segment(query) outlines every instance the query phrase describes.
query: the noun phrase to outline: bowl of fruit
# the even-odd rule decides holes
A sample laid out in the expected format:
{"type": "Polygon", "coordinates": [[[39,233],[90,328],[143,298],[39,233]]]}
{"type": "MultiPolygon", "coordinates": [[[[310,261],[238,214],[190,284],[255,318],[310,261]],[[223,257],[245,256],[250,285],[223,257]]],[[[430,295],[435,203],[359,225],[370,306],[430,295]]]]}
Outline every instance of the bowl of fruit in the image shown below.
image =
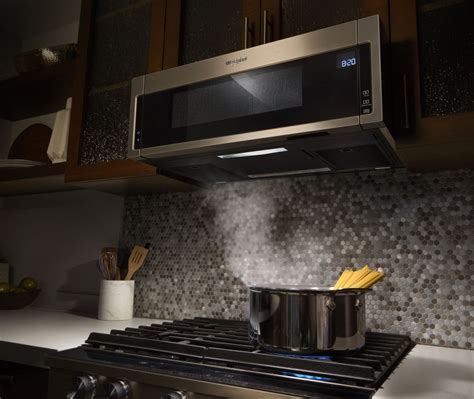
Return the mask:
{"type": "Polygon", "coordinates": [[[11,309],[20,309],[32,303],[37,297],[40,292],[37,282],[32,277],[24,277],[18,286],[14,286],[7,283],[0,282],[0,310],[11,309]]]}

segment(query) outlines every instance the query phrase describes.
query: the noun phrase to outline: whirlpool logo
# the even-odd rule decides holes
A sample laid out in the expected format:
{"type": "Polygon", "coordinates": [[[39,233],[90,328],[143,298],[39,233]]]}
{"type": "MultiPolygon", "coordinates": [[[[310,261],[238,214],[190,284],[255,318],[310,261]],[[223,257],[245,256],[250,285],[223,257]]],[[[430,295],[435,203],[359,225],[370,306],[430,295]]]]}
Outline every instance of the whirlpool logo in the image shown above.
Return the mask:
{"type": "Polygon", "coordinates": [[[226,66],[237,65],[243,62],[247,61],[247,56],[243,57],[241,57],[234,59],[226,61],[226,66]]]}

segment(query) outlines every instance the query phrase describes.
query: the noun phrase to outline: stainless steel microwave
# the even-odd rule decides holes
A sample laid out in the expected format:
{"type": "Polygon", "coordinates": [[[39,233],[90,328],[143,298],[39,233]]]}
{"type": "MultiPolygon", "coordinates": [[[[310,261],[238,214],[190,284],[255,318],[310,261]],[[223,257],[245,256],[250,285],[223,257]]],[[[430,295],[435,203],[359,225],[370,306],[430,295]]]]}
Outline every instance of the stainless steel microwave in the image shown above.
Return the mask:
{"type": "Polygon", "coordinates": [[[385,115],[380,21],[377,15],[251,48],[134,78],[132,82],[128,156],[157,166],[172,173],[203,183],[224,182],[263,177],[392,167],[401,165],[388,129],[385,115]]]}

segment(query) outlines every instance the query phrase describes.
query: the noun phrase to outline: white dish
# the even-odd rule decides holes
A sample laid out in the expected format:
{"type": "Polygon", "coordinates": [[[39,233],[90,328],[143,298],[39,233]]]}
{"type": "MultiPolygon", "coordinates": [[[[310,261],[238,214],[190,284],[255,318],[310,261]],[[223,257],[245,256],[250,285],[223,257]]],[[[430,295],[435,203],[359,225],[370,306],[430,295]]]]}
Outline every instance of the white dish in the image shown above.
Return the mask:
{"type": "Polygon", "coordinates": [[[19,159],[0,159],[0,168],[19,168],[32,167],[36,166],[45,165],[45,163],[41,162],[19,159]]]}

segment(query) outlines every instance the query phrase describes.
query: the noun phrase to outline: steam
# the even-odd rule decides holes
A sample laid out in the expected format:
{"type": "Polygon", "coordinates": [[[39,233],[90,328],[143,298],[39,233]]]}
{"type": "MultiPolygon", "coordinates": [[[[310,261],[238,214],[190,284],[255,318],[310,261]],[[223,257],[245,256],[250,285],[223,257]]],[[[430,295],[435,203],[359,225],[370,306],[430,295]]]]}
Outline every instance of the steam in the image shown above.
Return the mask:
{"type": "Polygon", "coordinates": [[[225,188],[221,194],[212,198],[213,206],[216,212],[215,221],[217,230],[222,234],[221,238],[225,246],[225,252],[226,266],[232,274],[246,285],[271,284],[301,284],[302,275],[308,275],[308,267],[301,257],[301,248],[294,248],[289,244],[295,242],[294,235],[298,231],[293,231],[291,220],[288,216],[288,225],[282,224],[288,204],[281,204],[282,198],[292,198],[283,192],[282,186],[278,188],[279,198],[275,196],[275,191],[269,183],[251,187],[252,191],[248,190],[248,185],[243,185],[246,189],[231,189],[225,188]],[[289,269],[297,268],[301,273],[289,273],[289,269]]]}

